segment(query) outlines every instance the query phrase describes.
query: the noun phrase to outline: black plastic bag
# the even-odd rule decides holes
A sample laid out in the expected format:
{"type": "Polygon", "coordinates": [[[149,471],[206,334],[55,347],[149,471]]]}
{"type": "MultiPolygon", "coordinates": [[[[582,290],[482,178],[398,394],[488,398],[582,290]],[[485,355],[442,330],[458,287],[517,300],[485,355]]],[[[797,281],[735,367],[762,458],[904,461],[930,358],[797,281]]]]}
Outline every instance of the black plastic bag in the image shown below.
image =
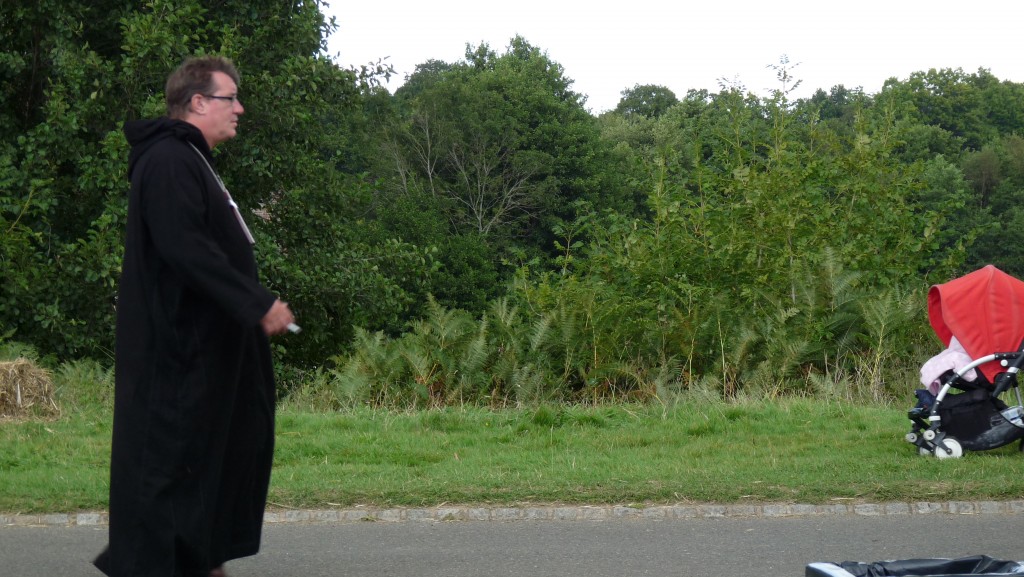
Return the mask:
{"type": "Polygon", "coordinates": [[[980,555],[955,559],[916,559],[867,563],[856,562],[828,563],[814,563],[807,565],[805,577],[955,577],[975,575],[991,575],[1024,576],[1024,562],[997,560],[987,556],[980,555]]]}

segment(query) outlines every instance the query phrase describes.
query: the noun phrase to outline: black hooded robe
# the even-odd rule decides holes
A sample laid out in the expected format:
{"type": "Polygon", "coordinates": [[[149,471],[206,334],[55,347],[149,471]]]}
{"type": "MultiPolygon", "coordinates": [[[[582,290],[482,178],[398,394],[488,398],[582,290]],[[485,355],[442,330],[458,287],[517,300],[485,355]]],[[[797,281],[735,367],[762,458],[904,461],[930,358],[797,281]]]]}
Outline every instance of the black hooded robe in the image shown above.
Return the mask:
{"type": "Polygon", "coordinates": [[[115,361],[115,399],[111,461],[108,545],[94,563],[110,577],[206,577],[212,567],[258,552],[273,453],[275,389],[269,343],[259,322],[277,298],[259,283],[252,246],[213,173],[211,152],[200,130],[185,121],[164,118],[125,123],[125,132],[132,149],[129,158],[130,190],[125,250],[118,296],[115,361]]]}

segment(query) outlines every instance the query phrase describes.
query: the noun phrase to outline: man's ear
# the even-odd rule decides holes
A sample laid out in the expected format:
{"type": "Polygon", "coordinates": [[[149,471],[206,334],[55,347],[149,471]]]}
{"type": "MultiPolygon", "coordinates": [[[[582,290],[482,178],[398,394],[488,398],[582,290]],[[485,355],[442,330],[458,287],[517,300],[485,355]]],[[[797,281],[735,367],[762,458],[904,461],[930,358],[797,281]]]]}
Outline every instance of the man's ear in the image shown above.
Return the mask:
{"type": "Polygon", "coordinates": [[[197,93],[193,94],[190,100],[190,111],[196,114],[205,114],[205,110],[206,104],[205,100],[201,94],[197,93]]]}

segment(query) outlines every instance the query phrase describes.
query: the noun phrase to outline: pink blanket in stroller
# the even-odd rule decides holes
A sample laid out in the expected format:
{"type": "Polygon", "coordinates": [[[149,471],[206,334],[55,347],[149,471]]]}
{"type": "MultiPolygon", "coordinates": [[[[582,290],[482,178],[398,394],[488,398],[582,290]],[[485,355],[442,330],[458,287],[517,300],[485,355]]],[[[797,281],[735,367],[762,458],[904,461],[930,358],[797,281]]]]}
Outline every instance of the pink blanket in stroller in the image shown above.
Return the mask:
{"type": "MultiPolygon", "coordinates": [[[[949,343],[949,347],[925,362],[920,371],[921,377],[921,383],[932,395],[937,395],[941,387],[940,379],[944,373],[950,370],[958,372],[962,368],[970,364],[973,360],[954,336],[949,343]]],[[[977,377],[976,369],[971,369],[962,376],[968,381],[974,381],[977,377]]]]}

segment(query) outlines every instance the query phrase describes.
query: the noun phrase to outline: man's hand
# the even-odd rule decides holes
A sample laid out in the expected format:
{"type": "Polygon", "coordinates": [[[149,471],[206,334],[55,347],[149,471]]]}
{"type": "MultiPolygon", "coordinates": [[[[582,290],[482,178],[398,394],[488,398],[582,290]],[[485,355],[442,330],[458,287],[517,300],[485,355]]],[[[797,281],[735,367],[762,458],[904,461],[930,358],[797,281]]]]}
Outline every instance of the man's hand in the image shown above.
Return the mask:
{"type": "Polygon", "coordinates": [[[273,304],[269,310],[261,320],[261,324],[265,333],[269,336],[285,333],[288,329],[288,325],[294,322],[295,318],[286,303],[278,299],[273,304]]]}

